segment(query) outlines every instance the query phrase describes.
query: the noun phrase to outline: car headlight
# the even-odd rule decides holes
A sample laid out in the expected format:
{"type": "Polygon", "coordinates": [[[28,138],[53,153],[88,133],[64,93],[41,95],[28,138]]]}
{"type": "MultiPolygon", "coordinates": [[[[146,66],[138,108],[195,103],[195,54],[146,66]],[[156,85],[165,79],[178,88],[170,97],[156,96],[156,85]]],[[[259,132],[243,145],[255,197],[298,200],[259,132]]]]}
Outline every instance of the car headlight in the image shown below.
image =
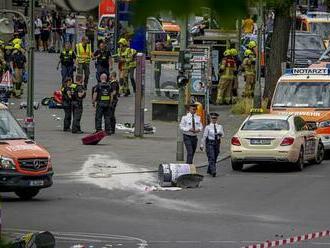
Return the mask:
{"type": "Polygon", "coordinates": [[[330,127],[330,120],[326,120],[328,121],[323,121],[319,123],[318,127],[322,128],[329,127],[330,127]]]}
{"type": "Polygon", "coordinates": [[[0,169],[14,170],[16,169],[15,162],[14,163],[13,159],[7,157],[1,156],[0,159],[0,169]]]}

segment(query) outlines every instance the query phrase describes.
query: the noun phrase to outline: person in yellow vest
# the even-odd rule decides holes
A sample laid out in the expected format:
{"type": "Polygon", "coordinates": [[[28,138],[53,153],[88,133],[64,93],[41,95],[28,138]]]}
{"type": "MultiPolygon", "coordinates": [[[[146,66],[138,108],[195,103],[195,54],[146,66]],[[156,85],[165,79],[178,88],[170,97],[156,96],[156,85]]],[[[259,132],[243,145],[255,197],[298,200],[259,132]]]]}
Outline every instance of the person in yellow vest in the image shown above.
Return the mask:
{"type": "Polygon", "coordinates": [[[256,77],[256,59],[254,53],[249,49],[247,49],[244,54],[246,56],[245,57],[243,61],[243,67],[245,74],[244,76],[245,80],[245,89],[243,95],[243,97],[252,97],[253,95],[255,85],[256,77]]]}
{"type": "Polygon", "coordinates": [[[134,93],[136,93],[135,73],[135,71],[137,64],[136,58],[137,52],[135,49],[131,48],[129,48],[129,51],[127,55],[127,61],[129,69],[128,74],[128,76],[130,80],[133,90],[134,93]]]}
{"type": "Polygon", "coordinates": [[[61,64],[61,68],[62,84],[66,82],[64,81],[68,78],[71,78],[73,82],[73,76],[75,60],[76,60],[76,55],[71,47],[71,44],[68,42],[66,42],[63,50],[60,55],[60,61],[58,62],[57,69],[59,69],[59,65],[61,64]]]}
{"type": "Polygon", "coordinates": [[[229,49],[227,49],[224,53],[224,57],[219,67],[220,67],[220,77],[216,102],[218,104],[231,104],[232,98],[232,90],[234,78],[236,70],[236,62],[234,58],[233,58],[229,49]]]}
{"type": "Polygon", "coordinates": [[[77,74],[83,75],[84,77],[84,87],[87,91],[87,87],[90,73],[90,63],[93,55],[92,54],[91,44],[88,42],[88,38],[84,36],[83,36],[81,40],[81,42],[76,45],[77,67],[77,74]]]}
{"type": "Polygon", "coordinates": [[[128,42],[125,38],[121,38],[118,43],[119,47],[117,51],[117,57],[119,58],[119,62],[118,67],[120,74],[119,72],[120,93],[124,94],[124,96],[126,96],[130,95],[130,92],[128,83],[128,79],[130,67],[130,63],[132,62],[132,57],[130,49],[128,46],[128,42]]]}

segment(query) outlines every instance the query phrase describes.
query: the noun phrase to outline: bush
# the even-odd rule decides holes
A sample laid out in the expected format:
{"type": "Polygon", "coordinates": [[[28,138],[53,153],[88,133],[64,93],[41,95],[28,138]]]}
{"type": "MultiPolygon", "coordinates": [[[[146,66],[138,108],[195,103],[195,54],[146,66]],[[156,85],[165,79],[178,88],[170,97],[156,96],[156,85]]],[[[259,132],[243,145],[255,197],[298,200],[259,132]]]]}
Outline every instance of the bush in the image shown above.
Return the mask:
{"type": "MultiPolygon", "coordinates": [[[[241,98],[232,106],[231,111],[233,114],[242,115],[248,115],[253,107],[253,99],[251,98],[241,98]]],[[[262,103],[262,108],[264,113],[268,113],[270,111],[267,109],[267,105],[268,101],[267,100],[263,100],[262,103]]]]}

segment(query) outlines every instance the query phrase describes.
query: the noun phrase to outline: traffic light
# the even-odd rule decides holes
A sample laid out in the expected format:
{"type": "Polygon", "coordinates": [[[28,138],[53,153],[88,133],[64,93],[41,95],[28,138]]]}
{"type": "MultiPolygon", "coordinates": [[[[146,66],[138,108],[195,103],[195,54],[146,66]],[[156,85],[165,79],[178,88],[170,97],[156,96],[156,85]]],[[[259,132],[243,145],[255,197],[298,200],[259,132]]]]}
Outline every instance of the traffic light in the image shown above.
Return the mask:
{"type": "Polygon", "coordinates": [[[184,87],[189,83],[189,79],[185,76],[183,75],[179,75],[177,78],[177,84],[178,88],[184,87]]]}
{"type": "Polygon", "coordinates": [[[180,51],[179,59],[180,63],[180,71],[183,71],[192,70],[193,66],[191,63],[191,59],[193,58],[193,54],[188,50],[183,50],[185,51],[180,51]]]}

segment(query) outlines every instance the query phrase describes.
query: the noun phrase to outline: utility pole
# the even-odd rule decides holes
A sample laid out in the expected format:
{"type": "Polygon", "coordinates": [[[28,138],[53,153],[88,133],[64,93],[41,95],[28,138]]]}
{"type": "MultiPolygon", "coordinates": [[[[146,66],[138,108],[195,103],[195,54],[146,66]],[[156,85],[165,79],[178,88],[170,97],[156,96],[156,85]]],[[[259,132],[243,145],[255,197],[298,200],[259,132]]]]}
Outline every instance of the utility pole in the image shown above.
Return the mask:
{"type": "Polygon", "coordinates": [[[291,35],[291,68],[294,68],[295,64],[295,43],[296,21],[296,2],[294,1],[292,8],[292,18],[291,35]]]}
{"type": "Polygon", "coordinates": [[[27,112],[26,125],[28,126],[27,130],[27,134],[29,138],[34,139],[34,16],[35,0],[30,0],[29,3],[29,10],[30,24],[29,33],[28,60],[28,78],[27,99],[27,112]]]}
{"type": "Polygon", "coordinates": [[[257,65],[256,83],[254,91],[254,102],[253,107],[256,109],[261,109],[262,105],[261,92],[261,68],[262,48],[263,47],[262,40],[262,34],[264,30],[263,19],[263,1],[259,0],[258,7],[258,14],[257,25],[258,29],[257,44],[258,48],[257,65]]]}
{"type": "Polygon", "coordinates": [[[179,125],[180,125],[181,119],[182,117],[185,113],[185,85],[180,82],[181,80],[185,80],[186,74],[185,76],[185,71],[184,67],[185,59],[184,55],[187,48],[188,40],[187,34],[188,28],[188,17],[186,16],[180,20],[180,26],[181,30],[180,35],[180,46],[179,65],[178,86],[179,90],[178,111],[178,116],[177,139],[177,143],[176,160],[179,161],[183,161],[184,159],[183,135],[179,125]]]}

